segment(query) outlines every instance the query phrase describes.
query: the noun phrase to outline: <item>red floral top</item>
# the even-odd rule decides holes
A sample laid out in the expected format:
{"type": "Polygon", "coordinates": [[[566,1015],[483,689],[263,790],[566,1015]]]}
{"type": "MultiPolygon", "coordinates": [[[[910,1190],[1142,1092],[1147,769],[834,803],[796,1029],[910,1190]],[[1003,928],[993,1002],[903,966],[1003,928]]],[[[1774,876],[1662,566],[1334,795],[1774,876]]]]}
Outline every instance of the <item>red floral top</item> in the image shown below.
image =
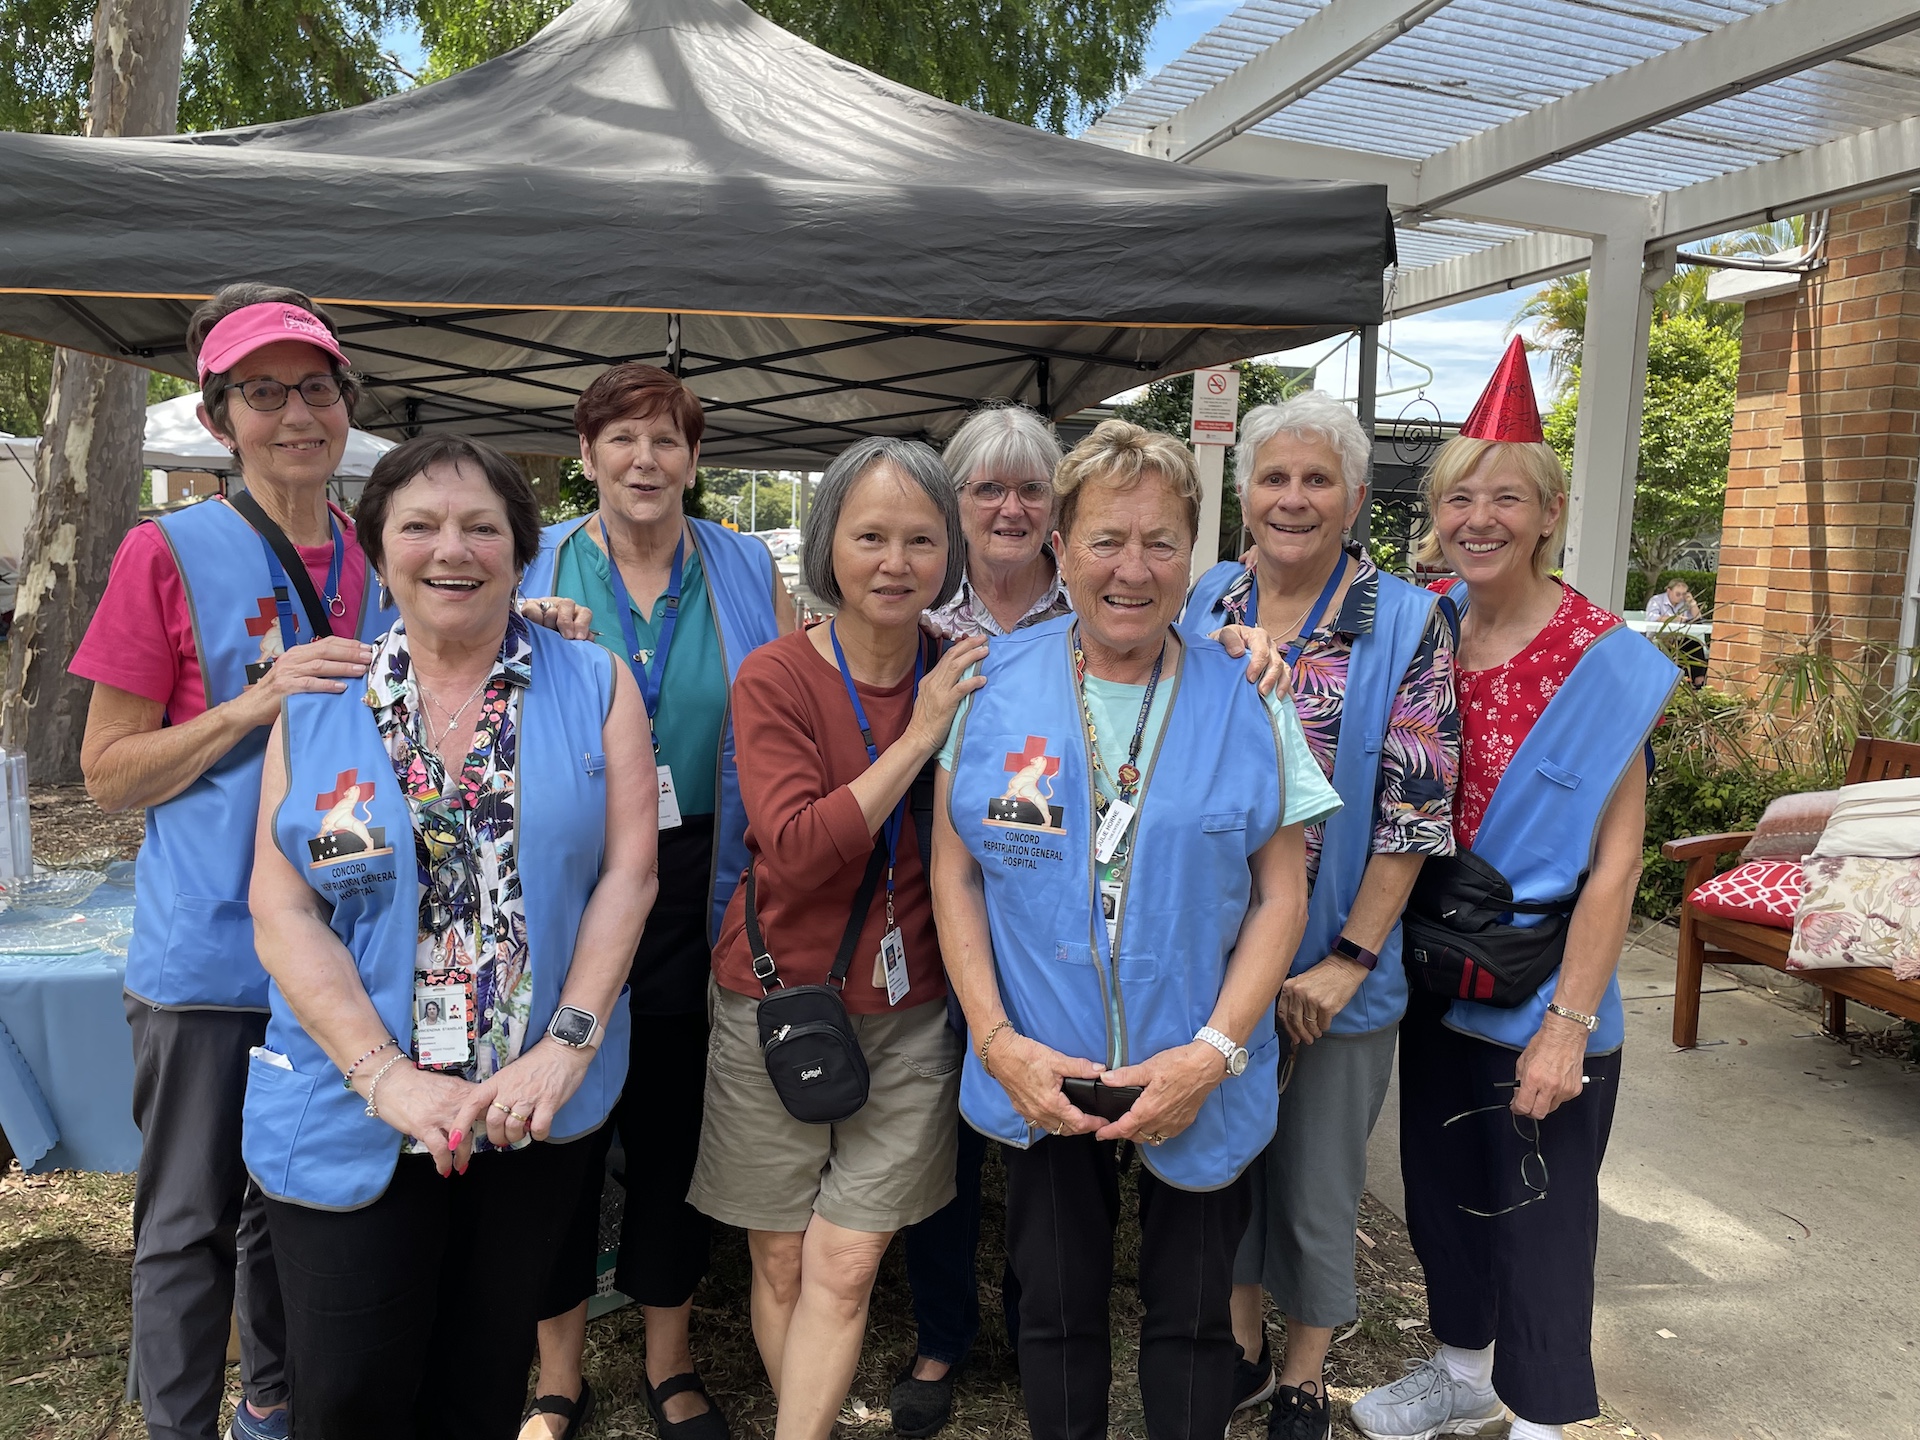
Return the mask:
{"type": "MultiPolygon", "coordinates": [[[[1503,665],[1481,670],[1455,669],[1461,728],[1460,782],[1454,798],[1454,830],[1457,844],[1470,849],[1499,779],[1547,705],[1589,647],[1604,634],[1622,624],[1619,617],[1595,605],[1572,588],[1564,585],[1561,603],[1549,621],[1526,647],[1503,665]]],[[[1444,592],[1453,582],[1436,582],[1431,588],[1444,592]]]]}

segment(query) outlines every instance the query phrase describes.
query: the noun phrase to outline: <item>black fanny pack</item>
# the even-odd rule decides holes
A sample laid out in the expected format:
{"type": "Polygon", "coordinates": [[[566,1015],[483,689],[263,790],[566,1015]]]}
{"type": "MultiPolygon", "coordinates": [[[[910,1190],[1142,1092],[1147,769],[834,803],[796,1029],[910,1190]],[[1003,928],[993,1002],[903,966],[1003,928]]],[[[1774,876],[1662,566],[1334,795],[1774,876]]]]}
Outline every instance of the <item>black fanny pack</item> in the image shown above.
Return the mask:
{"type": "Polygon", "coordinates": [[[1404,964],[1412,987],[1447,998],[1470,1000],[1501,1008],[1514,1008],[1527,1002],[1561,963],[1566,943],[1570,916],[1587,877],[1583,874],[1572,895],[1548,902],[1515,902],[1509,883],[1497,868],[1469,850],[1450,857],[1432,856],[1423,865],[1402,919],[1404,964]],[[1519,926],[1506,921],[1513,914],[1547,916],[1537,925],[1519,926]]]}
{"type": "Polygon", "coordinates": [[[841,996],[850,964],[887,860],[883,845],[876,843],[861,881],[836,959],[824,984],[785,987],[766,944],[757,913],[753,866],[745,872],[745,926],[752,953],[752,968],[764,991],[757,1010],[758,1030],[768,1074],[785,1109],[796,1119],[809,1124],[833,1124],[852,1118],[867,1102],[870,1084],[869,1067],[841,996]]]}

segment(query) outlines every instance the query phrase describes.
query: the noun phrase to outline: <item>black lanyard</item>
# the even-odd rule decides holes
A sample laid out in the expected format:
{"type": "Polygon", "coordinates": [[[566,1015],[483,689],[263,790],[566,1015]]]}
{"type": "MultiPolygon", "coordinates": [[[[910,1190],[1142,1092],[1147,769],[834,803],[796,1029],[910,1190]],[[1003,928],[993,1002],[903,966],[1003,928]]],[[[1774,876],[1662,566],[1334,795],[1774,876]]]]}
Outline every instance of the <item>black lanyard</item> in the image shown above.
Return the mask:
{"type": "MultiPolygon", "coordinates": [[[[1137,763],[1151,709],[1163,669],[1166,647],[1164,641],[1152,669],[1130,744],[1127,759],[1113,780],[1120,800],[1129,800],[1138,790],[1140,775],[1137,763]]],[[[1087,737],[1091,764],[1094,771],[1105,774],[1104,765],[1099,753],[1096,727],[1085,693],[1086,663],[1076,624],[1074,628],[1073,651],[1077,690],[1087,737]]],[[[1104,811],[1104,799],[1095,785],[1094,800],[1097,813],[1104,811]]]]}
{"type": "Polygon", "coordinates": [[[345,608],[340,592],[345,547],[343,531],[330,510],[328,516],[333,540],[324,604],[301,557],[286,534],[251,494],[241,491],[228,498],[229,505],[245,519],[261,540],[271,579],[284,650],[299,644],[297,622],[291,603],[290,588],[299,592],[314,639],[334,633],[330,618],[344,615],[345,608]]]}

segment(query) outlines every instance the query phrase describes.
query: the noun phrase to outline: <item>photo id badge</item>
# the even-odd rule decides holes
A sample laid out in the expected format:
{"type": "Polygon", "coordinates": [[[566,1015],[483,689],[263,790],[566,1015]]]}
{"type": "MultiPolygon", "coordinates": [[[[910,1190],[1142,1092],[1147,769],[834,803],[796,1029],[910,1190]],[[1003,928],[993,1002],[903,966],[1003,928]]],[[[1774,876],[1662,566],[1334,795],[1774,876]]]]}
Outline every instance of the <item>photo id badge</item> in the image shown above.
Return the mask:
{"type": "Polygon", "coordinates": [[[1095,852],[1097,861],[1102,864],[1109,863],[1137,809],[1126,801],[1117,798],[1110,801],[1096,835],[1095,852]]]}
{"type": "Polygon", "coordinates": [[[678,827],[683,823],[670,767],[664,764],[657,764],[656,768],[659,788],[658,829],[663,830],[678,827]]]}
{"type": "Polygon", "coordinates": [[[474,1051],[473,981],[470,970],[451,969],[442,971],[416,972],[414,995],[414,1061],[422,1069],[462,1069],[471,1063],[474,1051]]]}
{"type": "Polygon", "coordinates": [[[1117,926],[1124,886],[1121,881],[1107,881],[1100,884],[1100,901],[1103,919],[1107,931],[1110,949],[1116,942],[1117,926]]]}
{"type": "Polygon", "coordinates": [[[907,994],[910,988],[903,937],[900,929],[895,925],[887,930],[882,939],[879,955],[890,1006],[896,1006],[907,994]]]}

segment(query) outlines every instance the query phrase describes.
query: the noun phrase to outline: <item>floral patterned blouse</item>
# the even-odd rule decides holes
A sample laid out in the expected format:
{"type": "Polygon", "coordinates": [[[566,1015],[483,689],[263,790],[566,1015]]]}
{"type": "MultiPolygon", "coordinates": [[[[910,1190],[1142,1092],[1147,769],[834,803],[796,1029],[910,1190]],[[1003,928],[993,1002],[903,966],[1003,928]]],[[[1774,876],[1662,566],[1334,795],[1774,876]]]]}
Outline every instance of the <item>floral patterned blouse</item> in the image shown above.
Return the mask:
{"type": "MultiPolygon", "coordinates": [[[[1562,601],[1553,616],[1529,644],[1505,664],[1482,670],[1459,670],[1457,680],[1462,723],[1462,766],[1453,825],[1461,845],[1470,847],[1501,776],[1549,702],[1595,640],[1622,623],[1619,617],[1593,604],[1571,587],[1563,585],[1562,601]]],[[[1438,582],[1432,588],[1442,591],[1454,582],[1438,582]]]]}
{"type": "MultiPolygon", "coordinates": [[[[922,615],[924,622],[944,638],[951,641],[977,636],[997,637],[1006,633],[987,605],[974,591],[964,572],[959,588],[949,602],[922,615]]],[[[1049,547],[1042,547],[1054,569],[1052,584],[1016,623],[1016,630],[1070,613],[1072,607],[1060,569],[1049,547]]]]}
{"type": "MultiPolygon", "coordinates": [[[[1452,636],[1439,608],[1435,607],[1395,697],[1375,787],[1372,853],[1452,854],[1455,850],[1453,799],[1459,768],[1460,722],[1455,700],[1452,636]]],[[[1355,640],[1374,629],[1381,573],[1369,558],[1354,553],[1357,569],[1337,615],[1317,628],[1304,644],[1292,678],[1292,697],[1311,752],[1331,782],[1337,751],[1347,677],[1355,640]]],[[[1231,583],[1222,598],[1227,623],[1241,623],[1256,579],[1252,567],[1231,583]]],[[[1306,827],[1308,882],[1316,876],[1324,837],[1324,822],[1306,827]]]]}
{"type": "Polygon", "coordinates": [[[427,726],[436,724],[419,701],[404,624],[399,622],[379,643],[369,673],[366,696],[412,814],[420,888],[416,970],[428,973],[463,967],[473,972],[473,1058],[460,1074],[469,1081],[482,1081],[517,1057],[526,1043],[532,990],[524,905],[517,867],[515,789],[518,720],[522,693],[531,680],[531,644],[527,621],[511,615],[498,659],[485,684],[472,747],[455,778],[428,742],[427,726]]]}

